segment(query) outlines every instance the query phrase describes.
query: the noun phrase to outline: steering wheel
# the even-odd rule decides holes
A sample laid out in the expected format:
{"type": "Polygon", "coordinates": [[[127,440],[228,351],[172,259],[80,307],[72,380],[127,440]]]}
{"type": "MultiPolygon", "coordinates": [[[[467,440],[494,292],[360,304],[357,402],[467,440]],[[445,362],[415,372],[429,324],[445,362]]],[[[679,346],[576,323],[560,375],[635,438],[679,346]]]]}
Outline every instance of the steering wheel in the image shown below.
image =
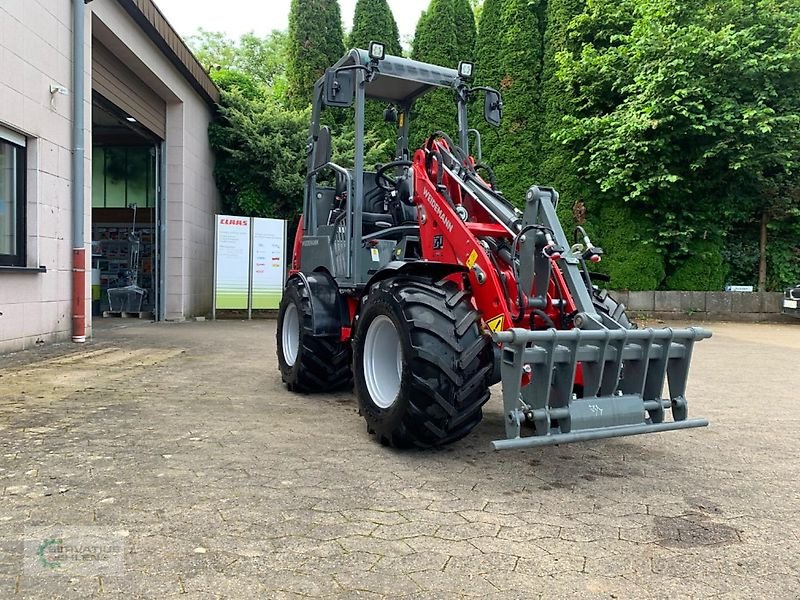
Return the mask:
{"type": "Polygon", "coordinates": [[[376,172],[375,177],[377,186],[386,192],[391,192],[397,190],[398,183],[396,179],[390,176],[387,171],[399,167],[412,167],[413,163],[408,160],[395,160],[379,167],[376,172]]]}

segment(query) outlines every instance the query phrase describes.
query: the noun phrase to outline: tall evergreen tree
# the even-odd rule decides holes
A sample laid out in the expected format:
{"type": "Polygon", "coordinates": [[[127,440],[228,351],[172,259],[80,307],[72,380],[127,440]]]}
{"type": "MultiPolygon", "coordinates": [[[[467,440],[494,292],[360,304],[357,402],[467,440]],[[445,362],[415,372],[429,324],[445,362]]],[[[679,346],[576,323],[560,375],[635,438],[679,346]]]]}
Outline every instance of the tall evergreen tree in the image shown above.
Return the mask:
{"type": "MultiPolygon", "coordinates": [[[[499,130],[477,123],[486,134],[484,138],[484,159],[495,171],[499,186],[510,200],[521,206],[527,188],[536,183],[537,163],[540,158],[538,150],[541,122],[541,112],[539,88],[542,66],[542,49],[538,3],[527,0],[485,0],[477,41],[476,73],[479,82],[499,89],[503,95],[503,121],[499,130]]],[[[474,121],[481,116],[482,111],[475,110],[474,121]]]]}
{"type": "Polygon", "coordinates": [[[459,60],[474,60],[476,37],[476,24],[475,15],[470,0],[453,0],[454,15],[457,37],[456,36],[457,47],[456,65],[459,60]]]}
{"type": "Polygon", "coordinates": [[[337,0],[292,0],[289,17],[288,75],[288,94],[291,107],[302,108],[310,103],[314,84],[327,68],[344,55],[343,35],[340,8],[337,0]]]}
{"type": "MultiPolygon", "coordinates": [[[[417,25],[412,54],[414,59],[451,68],[455,68],[460,60],[469,59],[474,53],[475,24],[470,5],[468,0],[431,0],[427,10],[422,14],[417,25]],[[470,12],[468,16],[463,8],[470,12]]],[[[436,130],[442,130],[454,135],[457,127],[457,112],[452,92],[446,90],[438,90],[428,94],[415,104],[415,115],[411,125],[412,146],[420,144],[426,136],[436,130]]]]}
{"type": "Polygon", "coordinates": [[[402,56],[402,47],[400,43],[398,27],[387,0],[357,0],[355,8],[352,31],[348,37],[348,47],[366,49],[370,41],[379,41],[385,44],[386,53],[391,55],[402,56]]]}
{"type": "Polygon", "coordinates": [[[573,202],[579,200],[580,187],[570,174],[575,170],[569,167],[570,159],[569,152],[560,144],[555,141],[554,136],[563,126],[563,116],[572,113],[572,97],[568,86],[558,78],[557,53],[571,49],[569,41],[570,22],[585,10],[586,0],[549,0],[544,38],[544,60],[542,76],[542,92],[544,119],[541,143],[543,154],[541,167],[542,183],[556,186],[563,195],[576,196],[569,199],[573,202]]]}
{"type": "Polygon", "coordinates": [[[570,43],[570,22],[584,12],[587,0],[548,0],[544,38],[544,50],[542,76],[542,104],[543,118],[540,143],[541,155],[538,177],[541,184],[554,187],[561,195],[562,201],[559,205],[559,214],[567,230],[578,224],[584,224],[584,218],[599,217],[598,207],[591,206],[593,195],[587,182],[578,177],[572,159],[574,149],[557,142],[555,137],[564,126],[563,121],[564,116],[573,113],[571,89],[558,77],[558,53],[572,50],[575,42],[570,43]]]}
{"type": "MultiPolygon", "coordinates": [[[[402,47],[400,43],[398,27],[391,10],[386,0],[358,0],[355,9],[352,31],[348,39],[348,47],[367,49],[370,41],[378,41],[385,44],[386,53],[390,55],[402,56],[402,47]]],[[[385,106],[373,100],[367,103],[365,115],[365,129],[374,133],[380,141],[392,141],[391,145],[393,151],[396,137],[396,126],[391,123],[386,123],[384,119],[384,110],[385,106]]]]}

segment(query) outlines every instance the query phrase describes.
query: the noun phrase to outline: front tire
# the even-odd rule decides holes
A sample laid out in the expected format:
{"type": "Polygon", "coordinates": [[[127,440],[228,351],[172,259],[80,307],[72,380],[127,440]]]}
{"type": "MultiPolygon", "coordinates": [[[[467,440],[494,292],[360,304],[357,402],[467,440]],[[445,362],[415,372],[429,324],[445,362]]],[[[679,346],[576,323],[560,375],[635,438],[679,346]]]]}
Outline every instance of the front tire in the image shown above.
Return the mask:
{"type": "Polygon", "coordinates": [[[346,388],[352,385],[351,356],[350,345],[340,341],[339,336],[315,336],[312,329],[313,317],[313,309],[308,288],[300,277],[288,280],[279,309],[277,335],[277,355],[282,379],[290,391],[306,393],[330,391],[346,388]]]}
{"type": "Polygon", "coordinates": [[[436,283],[429,279],[398,276],[374,285],[365,299],[357,322],[353,345],[353,374],[360,410],[367,423],[367,429],[383,444],[399,448],[440,446],[457,441],[473,430],[481,421],[483,404],[489,399],[488,382],[493,360],[490,338],[479,330],[479,315],[472,305],[470,295],[448,280],[436,283]]]}

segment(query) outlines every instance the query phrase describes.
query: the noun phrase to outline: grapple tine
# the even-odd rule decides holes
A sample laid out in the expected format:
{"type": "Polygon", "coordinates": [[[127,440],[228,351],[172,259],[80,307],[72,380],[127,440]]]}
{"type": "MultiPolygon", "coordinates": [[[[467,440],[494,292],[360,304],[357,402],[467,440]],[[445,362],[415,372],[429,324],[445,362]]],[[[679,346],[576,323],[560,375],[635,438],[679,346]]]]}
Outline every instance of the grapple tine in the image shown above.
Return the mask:
{"type": "Polygon", "coordinates": [[[532,331],[515,328],[493,334],[495,342],[502,344],[502,366],[503,398],[507,439],[492,442],[495,449],[539,446],[706,426],[706,419],[689,420],[685,392],[693,345],[697,341],[711,337],[711,332],[702,328],[630,330],[626,329],[602,330],[532,331]],[[579,399],[573,392],[578,368],[582,368],[584,395],[579,399]],[[525,372],[532,372],[532,383],[522,389],[520,382],[525,372]],[[522,425],[527,422],[533,425],[532,435],[522,437],[522,425]],[[669,398],[662,397],[665,379],[669,382],[669,398]],[[672,412],[672,421],[664,420],[668,410],[672,412]]]}

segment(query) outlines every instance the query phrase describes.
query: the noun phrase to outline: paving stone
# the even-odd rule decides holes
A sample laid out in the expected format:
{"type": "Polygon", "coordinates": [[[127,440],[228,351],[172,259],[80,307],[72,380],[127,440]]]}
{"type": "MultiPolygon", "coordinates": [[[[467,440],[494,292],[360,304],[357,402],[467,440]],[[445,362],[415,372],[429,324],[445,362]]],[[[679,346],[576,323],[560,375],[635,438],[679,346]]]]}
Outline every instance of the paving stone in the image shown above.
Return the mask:
{"type": "Polygon", "coordinates": [[[451,557],[444,570],[448,572],[462,573],[485,574],[495,572],[509,572],[514,571],[520,559],[517,557],[506,554],[493,553],[482,554],[462,557],[451,557]]]}
{"type": "Polygon", "coordinates": [[[420,536],[418,537],[410,538],[406,540],[407,544],[416,552],[426,551],[455,556],[468,556],[480,553],[481,551],[469,541],[453,541],[431,536],[420,536]]]}
{"type": "Polygon", "coordinates": [[[453,558],[449,554],[445,554],[433,552],[422,551],[407,555],[397,556],[383,556],[373,565],[371,570],[377,573],[385,571],[410,574],[421,571],[443,571],[453,558]]]}
{"type": "Polygon", "coordinates": [[[435,535],[440,526],[433,522],[419,521],[417,522],[408,522],[391,525],[384,525],[376,526],[371,535],[374,537],[389,540],[401,540],[426,535],[435,535]]]}
{"type": "Polygon", "coordinates": [[[410,545],[410,541],[414,540],[419,538],[411,538],[408,540],[386,540],[375,537],[367,536],[350,536],[337,540],[337,543],[348,552],[362,551],[382,556],[400,556],[413,553],[414,549],[410,545]]]}
{"type": "Polygon", "coordinates": [[[368,522],[380,525],[395,525],[410,522],[401,512],[385,512],[361,509],[349,509],[341,511],[346,519],[357,522],[368,522]]]}
{"type": "Polygon", "coordinates": [[[414,580],[418,573],[406,575],[383,573],[379,576],[367,572],[355,573],[346,572],[335,574],[335,579],[342,589],[351,593],[359,591],[369,592],[383,596],[411,594],[421,590],[420,586],[414,580]]]}
{"type": "Polygon", "coordinates": [[[437,531],[436,536],[442,539],[456,541],[473,539],[479,537],[495,537],[500,529],[500,526],[488,523],[468,523],[470,524],[457,525],[442,527],[437,531]]]}
{"type": "Polygon", "coordinates": [[[516,541],[530,541],[542,538],[558,538],[562,528],[554,526],[532,523],[520,526],[512,527],[501,527],[497,536],[498,538],[516,541]]]}
{"type": "Polygon", "coordinates": [[[413,573],[409,576],[424,590],[435,593],[447,592],[460,594],[465,597],[475,597],[484,598],[490,593],[499,590],[496,586],[492,585],[487,579],[480,575],[471,573],[457,574],[451,571],[446,571],[442,573],[429,571],[413,573]]]}
{"type": "Polygon", "coordinates": [[[123,328],[96,328],[97,338],[86,346],[51,346],[0,360],[0,597],[129,599],[306,598],[512,599],[795,598],[800,587],[800,516],[796,507],[800,446],[783,415],[792,414],[796,395],[785,372],[786,357],[800,353],[800,338],[793,326],[712,325],[716,337],[696,348],[688,393],[692,415],[710,417],[711,428],[526,451],[493,453],[488,442],[503,436],[501,390],[494,386],[483,424],[461,442],[440,450],[403,452],[382,448],[367,435],[351,392],[302,396],[286,392],[274,367],[265,368],[264,357],[274,356],[275,323],[222,321],[171,326],[134,323],[123,328]],[[21,576],[24,527],[58,525],[108,526],[127,530],[124,574],[64,584],[21,576]],[[752,418],[752,385],[758,381],[759,395],[769,399],[772,412],[756,422],[752,418]]]}
{"type": "Polygon", "coordinates": [[[543,552],[539,554],[529,555],[519,560],[514,570],[516,573],[534,575],[538,577],[571,571],[580,572],[584,570],[586,562],[585,558],[573,555],[557,554],[547,554],[543,552]]]}

